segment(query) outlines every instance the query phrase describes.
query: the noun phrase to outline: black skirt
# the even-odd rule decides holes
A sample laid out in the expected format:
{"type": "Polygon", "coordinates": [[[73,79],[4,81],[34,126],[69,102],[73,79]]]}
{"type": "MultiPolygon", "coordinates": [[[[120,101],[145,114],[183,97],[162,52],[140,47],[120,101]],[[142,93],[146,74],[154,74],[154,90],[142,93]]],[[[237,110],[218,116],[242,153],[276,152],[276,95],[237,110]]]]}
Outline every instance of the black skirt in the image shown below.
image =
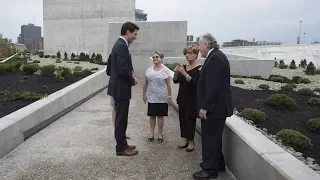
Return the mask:
{"type": "Polygon", "coordinates": [[[168,116],[168,103],[148,103],[148,110],[147,115],[150,116],[168,116]]]}

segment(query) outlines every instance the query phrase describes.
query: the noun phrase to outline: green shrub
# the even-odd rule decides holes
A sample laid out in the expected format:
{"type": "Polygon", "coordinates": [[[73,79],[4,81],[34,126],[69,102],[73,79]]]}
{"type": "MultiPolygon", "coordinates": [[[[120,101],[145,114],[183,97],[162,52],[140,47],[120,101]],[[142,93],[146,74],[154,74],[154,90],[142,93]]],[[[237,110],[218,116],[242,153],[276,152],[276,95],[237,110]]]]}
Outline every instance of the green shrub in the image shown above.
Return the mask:
{"type": "Polygon", "coordinates": [[[57,73],[56,76],[56,81],[59,82],[63,82],[64,80],[64,78],[61,74],[57,73]]]}
{"type": "Polygon", "coordinates": [[[70,68],[66,67],[58,67],[57,72],[57,74],[59,74],[63,77],[68,77],[72,75],[72,70],[70,68]]]}
{"type": "Polygon", "coordinates": [[[274,82],[279,82],[284,83],[285,81],[285,79],[281,77],[271,77],[270,80],[274,82]]]}
{"type": "Polygon", "coordinates": [[[305,68],[307,66],[307,62],[305,58],[304,60],[301,60],[299,66],[303,68],[305,68]]]}
{"type": "Polygon", "coordinates": [[[26,64],[24,65],[23,65],[22,69],[24,73],[29,74],[33,74],[39,70],[39,68],[38,64],[26,64]]]}
{"type": "Polygon", "coordinates": [[[316,72],[316,74],[320,74],[320,69],[317,69],[316,72]]]}
{"type": "Polygon", "coordinates": [[[260,89],[265,90],[269,90],[270,86],[266,84],[262,84],[258,86],[260,89]]]}
{"type": "Polygon", "coordinates": [[[276,80],[273,82],[282,82],[283,80],[283,83],[288,82],[291,80],[287,77],[279,75],[270,75],[269,80],[271,81],[276,80]],[[274,78],[275,77],[277,78],[274,78]]]}
{"type": "Polygon", "coordinates": [[[164,65],[169,68],[169,69],[173,71],[177,65],[178,63],[169,64],[167,63],[164,65]]]}
{"type": "Polygon", "coordinates": [[[315,92],[319,92],[320,94],[320,88],[315,88],[314,90],[315,92]]]}
{"type": "Polygon", "coordinates": [[[38,60],[34,60],[33,63],[40,63],[40,61],[38,60]]]}
{"type": "Polygon", "coordinates": [[[91,71],[95,71],[100,69],[99,68],[92,68],[91,71]]]}
{"type": "Polygon", "coordinates": [[[320,133],[320,117],[312,119],[311,118],[308,122],[308,126],[309,130],[316,133],[320,133]]]}
{"type": "Polygon", "coordinates": [[[56,58],[56,55],[51,55],[52,60],[53,59],[56,58]]]}
{"type": "Polygon", "coordinates": [[[73,71],[82,71],[83,68],[81,66],[78,66],[74,67],[73,71]]]}
{"type": "Polygon", "coordinates": [[[300,78],[298,81],[299,84],[308,84],[312,82],[307,78],[300,78]]]}
{"type": "Polygon", "coordinates": [[[44,58],[50,58],[50,55],[44,55],[44,58]]]}
{"type": "Polygon", "coordinates": [[[80,62],[74,62],[74,64],[80,64],[80,62]]]}
{"type": "Polygon", "coordinates": [[[40,74],[43,76],[53,76],[56,69],[56,66],[54,65],[44,65],[46,66],[42,66],[40,69],[40,74]]]}
{"type": "Polygon", "coordinates": [[[306,96],[313,96],[314,95],[314,91],[309,88],[303,88],[299,90],[298,89],[299,94],[306,96]]]}
{"type": "Polygon", "coordinates": [[[59,50],[57,53],[57,56],[56,56],[59,60],[61,58],[61,54],[59,50]]]}
{"type": "Polygon", "coordinates": [[[298,86],[294,84],[287,84],[283,86],[282,85],[281,90],[288,91],[294,91],[294,89],[298,86]]]}
{"type": "Polygon", "coordinates": [[[21,66],[22,66],[22,62],[16,62],[14,63],[15,67],[16,70],[20,70],[21,66]]]}
{"type": "Polygon", "coordinates": [[[316,73],[316,68],[312,62],[310,62],[307,67],[305,73],[308,75],[315,75],[316,73]]]}
{"type": "Polygon", "coordinates": [[[71,60],[74,60],[75,58],[75,54],[73,52],[71,55],[71,60]]]}
{"type": "Polygon", "coordinates": [[[257,123],[257,124],[265,121],[267,116],[266,115],[265,113],[257,109],[247,108],[245,108],[239,115],[242,117],[247,118],[245,119],[251,120],[256,123],[257,123]]]}
{"type": "Polygon", "coordinates": [[[84,76],[88,76],[92,74],[93,74],[91,70],[87,69],[83,69],[85,70],[82,70],[82,75],[84,76]]]}
{"type": "Polygon", "coordinates": [[[293,148],[297,151],[302,151],[308,149],[310,149],[312,146],[310,139],[298,131],[290,129],[283,129],[276,133],[276,137],[277,139],[281,139],[283,142],[283,144],[289,146],[293,148]]]}
{"type": "Polygon", "coordinates": [[[6,72],[12,72],[15,68],[15,64],[13,63],[6,63],[4,64],[6,72]]]}
{"type": "Polygon", "coordinates": [[[62,62],[59,58],[58,60],[57,58],[56,63],[62,63],[62,62]]]}
{"type": "Polygon", "coordinates": [[[279,64],[278,68],[279,67],[281,69],[287,69],[288,67],[288,65],[283,64],[279,64]]]}
{"type": "Polygon", "coordinates": [[[295,100],[288,96],[284,94],[273,94],[269,96],[266,101],[267,105],[268,105],[273,108],[280,109],[291,109],[295,107],[297,105],[295,100]]]}
{"type": "Polygon", "coordinates": [[[4,64],[0,64],[0,74],[2,74],[6,72],[6,66],[5,68],[4,64]]]}
{"type": "Polygon", "coordinates": [[[28,100],[26,101],[33,100],[38,100],[44,97],[44,95],[36,93],[37,92],[20,91],[22,92],[17,92],[12,94],[12,97],[15,99],[28,100]]]}
{"type": "Polygon", "coordinates": [[[236,83],[234,84],[244,84],[244,81],[240,79],[236,79],[234,82],[236,83]]]}
{"type": "Polygon", "coordinates": [[[83,76],[83,75],[82,71],[74,71],[73,74],[73,76],[83,76]]]}
{"type": "Polygon", "coordinates": [[[313,97],[309,99],[307,103],[312,105],[319,106],[320,106],[320,98],[313,97]]]}
{"type": "Polygon", "coordinates": [[[291,69],[297,69],[296,65],[294,60],[292,60],[289,67],[291,69]]]}
{"type": "Polygon", "coordinates": [[[264,79],[260,76],[251,76],[252,79],[262,80],[264,79]]]}
{"type": "Polygon", "coordinates": [[[43,58],[44,56],[44,52],[39,52],[39,54],[38,54],[40,58],[43,58]]]}

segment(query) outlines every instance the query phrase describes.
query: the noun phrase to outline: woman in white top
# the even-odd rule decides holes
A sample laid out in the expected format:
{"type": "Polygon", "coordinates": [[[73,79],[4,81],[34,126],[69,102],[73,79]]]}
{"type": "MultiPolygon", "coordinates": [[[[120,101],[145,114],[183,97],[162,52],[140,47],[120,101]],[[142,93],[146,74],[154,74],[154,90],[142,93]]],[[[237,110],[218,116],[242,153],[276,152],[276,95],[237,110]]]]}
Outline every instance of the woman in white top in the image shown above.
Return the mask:
{"type": "Polygon", "coordinates": [[[148,141],[150,142],[154,140],[154,131],[156,123],[156,119],[158,119],[158,140],[160,143],[163,142],[163,136],[162,132],[164,124],[164,116],[168,116],[168,102],[171,103],[171,91],[170,78],[169,73],[170,75],[170,70],[164,66],[162,64],[164,56],[162,53],[155,52],[152,57],[154,66],[147,69],[145,82],[143,88],[143,99],[144,103],[148,102],[148,110],[147,115],[150,116],[150,135],[148,141]]]}

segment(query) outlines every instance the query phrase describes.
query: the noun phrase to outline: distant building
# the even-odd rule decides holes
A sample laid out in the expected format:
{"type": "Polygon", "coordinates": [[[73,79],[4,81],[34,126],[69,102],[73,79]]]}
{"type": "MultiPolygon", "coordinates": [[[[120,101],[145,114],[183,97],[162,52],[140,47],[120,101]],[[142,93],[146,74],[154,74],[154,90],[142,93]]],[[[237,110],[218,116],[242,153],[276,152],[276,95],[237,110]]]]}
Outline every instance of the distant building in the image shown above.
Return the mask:
{"type": "Polygon", "coordinates": [[[148,14],[144,13],[144,11],[139,9],[135,9],[135,20],[138,21],[147,21],[147,15],[148,14]]]}
{"type": "Polygon", "coordinates": [[[33,24],[28,23],[30,24],[26,25],[22,25],[21,28],[21,33],[17,39],[17,43],[19,44],[23,44],[26,46],[27,50],[33,50],[31,49],[39,50],[43,49],[43,39],[41,36],[41,28],[40,26],[36,26],[33,24]]]}
{"type": "Polygon", "coordinates": [[[251,42],[247,40],[238,39],[234,40],[233,40],[230,42],[225,42],[223,43],[223,47],[229,47],[246,46],[256,46],[273,45],[279,45],[283,44],[280,42],[276,42],[260,41],[256,41],[254,37],[252,42],[251,42]]]}
{"type": "Polygon", "coordinates": [[[310,44],[320,44],[320,42],[319,41],[315,41],[310,44]]]}

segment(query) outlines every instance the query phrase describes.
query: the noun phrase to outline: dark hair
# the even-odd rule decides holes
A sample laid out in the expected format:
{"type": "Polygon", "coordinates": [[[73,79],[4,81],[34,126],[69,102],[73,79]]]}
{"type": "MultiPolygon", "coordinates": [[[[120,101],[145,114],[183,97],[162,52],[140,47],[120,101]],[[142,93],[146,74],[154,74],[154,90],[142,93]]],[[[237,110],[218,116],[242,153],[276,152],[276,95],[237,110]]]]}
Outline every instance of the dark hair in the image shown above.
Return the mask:
{"type": "Polygon", "coordinates": [[[127,31],[130,30],[128,31],[132,33],[136,30],[139,30],[139,27],[135,24],[131,22],[127,22],[123,24],[121,30],[121,35],[126,35],[127,31]]]}
{"type": "Polygon", "coordinates": [[[164,54],[162,53],[160,53],[156,51],[152,54],[158,54],[160,58],[164,58],[164,54]]]}

